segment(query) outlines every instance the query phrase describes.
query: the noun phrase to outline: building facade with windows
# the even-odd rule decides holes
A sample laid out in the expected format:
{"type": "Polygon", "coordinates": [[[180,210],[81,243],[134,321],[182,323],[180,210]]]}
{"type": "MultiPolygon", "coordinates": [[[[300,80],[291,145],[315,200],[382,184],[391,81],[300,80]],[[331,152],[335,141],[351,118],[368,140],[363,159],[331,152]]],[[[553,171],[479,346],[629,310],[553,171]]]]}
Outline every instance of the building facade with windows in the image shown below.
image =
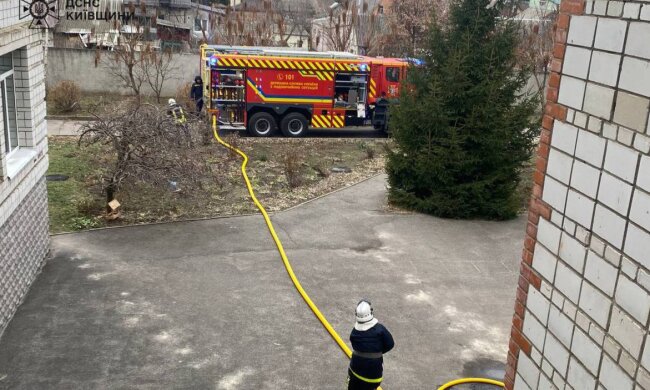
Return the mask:
{"type": "Polygon", "coordinates": [[[49,247],[47,200],[45,174],[48,166],[45,112],[45,96],[43,31],[29,28],[30,19],[19,20],[18,2],[1,1],[0,6],[0,336],[5,329],[45,261],[49,247]]]}

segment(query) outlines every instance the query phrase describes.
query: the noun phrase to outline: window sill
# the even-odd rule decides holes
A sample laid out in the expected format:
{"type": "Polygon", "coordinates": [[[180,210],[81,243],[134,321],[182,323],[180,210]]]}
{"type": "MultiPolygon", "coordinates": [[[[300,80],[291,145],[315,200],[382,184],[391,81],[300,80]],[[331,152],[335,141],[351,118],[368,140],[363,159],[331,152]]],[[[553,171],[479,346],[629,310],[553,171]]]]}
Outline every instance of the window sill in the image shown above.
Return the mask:
{"type": "Polygon", "coordinates": [[[19,174],[37,154],[35,150],[27,148],[20,148],[7,156],[7,178],[11,180],[19,174]]]}

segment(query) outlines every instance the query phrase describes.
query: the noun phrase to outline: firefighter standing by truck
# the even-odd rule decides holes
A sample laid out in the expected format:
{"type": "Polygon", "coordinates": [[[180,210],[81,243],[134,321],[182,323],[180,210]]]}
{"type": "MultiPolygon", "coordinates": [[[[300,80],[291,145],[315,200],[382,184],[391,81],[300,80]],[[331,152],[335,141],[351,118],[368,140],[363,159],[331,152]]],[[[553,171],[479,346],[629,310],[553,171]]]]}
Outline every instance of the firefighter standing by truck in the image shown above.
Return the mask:
{"type": "Polygon", "coordinates": [[[353,352],[348,371],[348,390],[374,390],[378,388],[383,378],[383,355],[391,350],[394,346],[394,341],[390,332],[374,318],[372,304],[366,300],[361,300],[357,305],[355,312],[356,322],[350,336],[350,340],[353,348],[353,352]]]}
{"type": "Polygon", "coordinates": [[[191,87],[190,97],[193,99],[196,105],[196,113],[197,117],[201,112],[203,107],[203,81],[200,76],[196,76],[194,82],[191,87]]]}

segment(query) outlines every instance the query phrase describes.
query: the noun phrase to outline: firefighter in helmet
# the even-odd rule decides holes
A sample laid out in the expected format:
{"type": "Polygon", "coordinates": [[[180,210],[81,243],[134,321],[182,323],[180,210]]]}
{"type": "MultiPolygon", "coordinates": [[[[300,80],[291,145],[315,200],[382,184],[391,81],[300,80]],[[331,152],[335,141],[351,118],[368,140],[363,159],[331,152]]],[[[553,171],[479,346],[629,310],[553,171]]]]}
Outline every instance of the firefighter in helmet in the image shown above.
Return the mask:
{"type": "Polygon", "coordinates": [[[356,322],[350,336],[350,340],[353,348],[353,352],[348,371],[348,390],[374,390],[378,388],[383,378],[383,355],[389,351],[394,347],[394,341],[390,332],[374,318],[372,304],[366,300],[361,300],[357,305],[355,312],[356,322]]]}
{"type": "MultiPolygon", "coordinates": [[[[193,146],[193,142],[191,136],[187,123],[187,119],[184,111],[182,107],[171,97],[168,101],[168,109],[167,114],[173,118],[175,123],[180,129],[182,133],[185,140],[189,146],[193,146]]],[[[179,142],[181,142],[181,138],[179,138],[179,142]]]]}
{"type": "Polygon", "coordinates": [[[168,115],[172,116],[176,124],[182,125],[186,123],[186,119],[184,111],[180,105],[171,97],[168,101],[168,115]]]}

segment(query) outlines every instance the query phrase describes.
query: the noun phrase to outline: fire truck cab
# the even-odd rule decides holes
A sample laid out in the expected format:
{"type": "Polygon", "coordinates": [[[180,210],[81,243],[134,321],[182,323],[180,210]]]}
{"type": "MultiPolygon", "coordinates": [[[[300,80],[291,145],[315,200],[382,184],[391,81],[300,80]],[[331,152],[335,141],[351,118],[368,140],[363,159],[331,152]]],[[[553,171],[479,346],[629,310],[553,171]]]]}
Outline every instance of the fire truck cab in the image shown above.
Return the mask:
{"type": "Polygon", "coordinates": [[[201,71],[204,82],[204,98],[208,114],[217,116],[220,127],[235,130],[246,130],[254,136],[271,136],[279,129],[284,136],[297,137],[304,135],[309,128],[334,129],[351,126],[372,126],[376,129],[388,130],[388,115],[389,101],[398,97],[400,82],[404,77],[409,61],[400,59],[367,57],[337,52],[306,52],[248,47],[214,46],[203,45],[201,49],[201,71]]]}

